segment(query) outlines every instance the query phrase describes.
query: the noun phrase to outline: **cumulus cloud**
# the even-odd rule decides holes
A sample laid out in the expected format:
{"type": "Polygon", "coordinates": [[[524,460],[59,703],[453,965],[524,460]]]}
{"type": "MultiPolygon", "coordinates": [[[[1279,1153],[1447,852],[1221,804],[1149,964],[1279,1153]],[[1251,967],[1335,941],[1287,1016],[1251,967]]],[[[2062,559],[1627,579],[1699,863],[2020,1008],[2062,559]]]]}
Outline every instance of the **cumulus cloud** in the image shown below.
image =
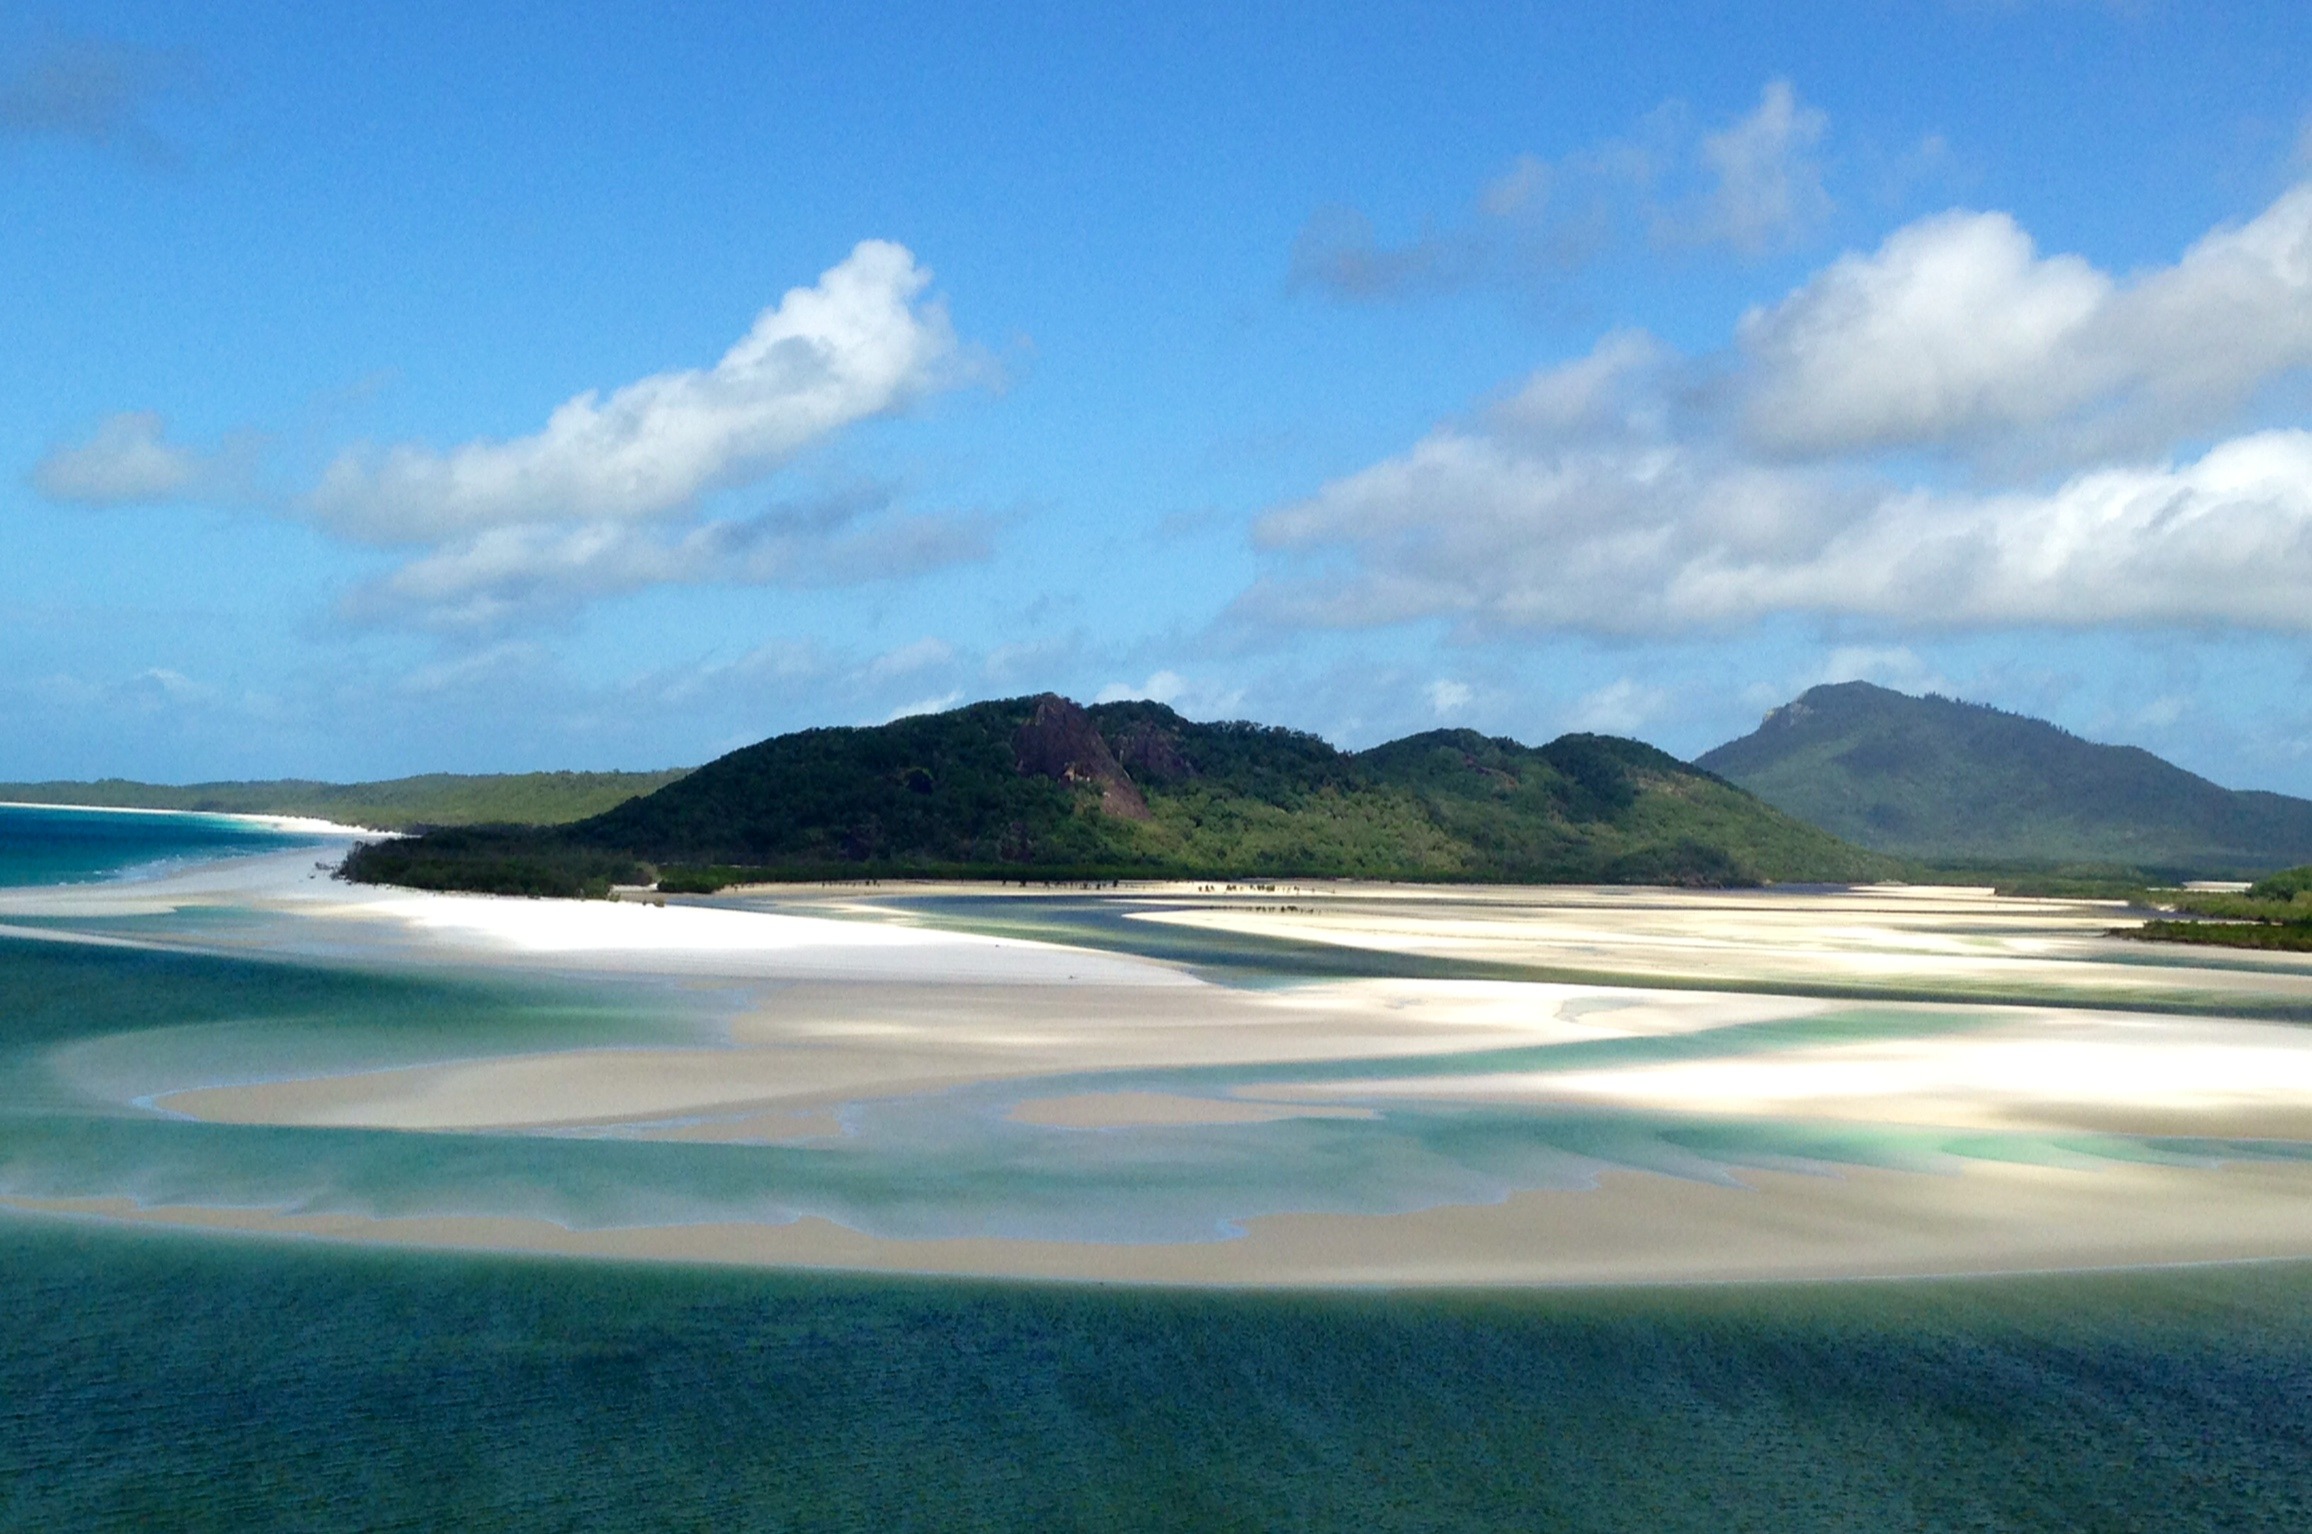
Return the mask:
{"type": "Polygon", "coordinates": [[[920,300],[931,278],[903,246],[870,239],[810,287],[789,290],[714,367],[652,375],[603,396],[590,390],[558,406],[538,433],[510,440],[478,439],[446,452],[412,444],[344,454],[331,464],[311,498],[313,514],[332,527],[380,543],[427,542],[500,528],[556,523],[616,524],[661,518],[686,511],[706,493],[755,480],[803,447],[857,421],[894,410],[936,384],[957,348],[943,308],[920,300]]]}
{"type": "Polygon", "coordinates": [[[1668,248],[1723,247],[1749,257],[1786,247],[1816,229],[1833,209],[1819,153],[1828,117],[1802,102],[1788,81],[1769,81],[1754,109],[1713,131],[1696,133],[1684,108],[1671,103],[1653,113],[1629,136],[1592,145],[1554,160],[1522,154],[1481,190],[1468,214],[1397,243],[1384,240],[1363,211],[1338,205],[1317,209],[1294,240],[1290,282],[1352,301],[1383,301],[1497,281],[1567,273],[1599,257],[1625,235],[1668,248]]]}
{"type": "MultiPolygon", "coordinates": [[[[870,239],[808,287],[791,289],[712,367],[651,375],[603,395],[589,390],[555,408],[540,431],[510,440],[480,439],[443,451],[411,443],[341,452],[310,493],[272,508],[357,541],[396,552],[398,564],[349,592],[340,609],[352,620],[471,632],[566,614],[587,602],[664,584],[841,585],[907,577],[988,556],[993,523],[978,514],[914,514],[897,511],[887,488],[828,495],[739,515],[713,515],[708,498],[766,479],[811,445],[967,376],[943,306],[925,297],[931,276],[903,246],[870,239]]],[[[158,413],[130,412],[107,417],[86,440],[54,447],[32,471],[33,486],[53,501],[88,505],[251,500],[259,439],[243,433],[208,451],[172,441],[158,413]]]]}
{"type": "Polygon", "coordinates": [[[1478,629],[1563,628],[1630,634],[1729,626],[1780,613],[1870,617],[1921,628],[2110,624],[2227,624],[2312,630],[2312,432],[2276,431],[2234,439],[2182,465],[2099,468],[2042,493],[1954,494],[1740,461],[1672,442],[1558,448],[1454,428],[1269,517],[1259,531],[1270,547],[1351,552],[1351,571],[1259,586],[1245,600],[1254,612],[1294,621],[1347,626],[1446,616],[1478,629]]]}
{"type": "MultiPolygon", "coordinates": [[[[707,514],[706,498],[765,478],[809,446],[959,378],[958,347],[942,307],[924,296],[931,277],[902,246],[866,240],[810,287],[791,289],[713,367],[652,375],[603,395],[588,391],[554,409],[541,431],[511,440],[477,440],[443,452],[411,443],[338,455],[310,494],[273,508],[356,540],[397,551],[398,564],[348,593],[341,610],[354,620],[473,632],[565,613],[587,602],[661,584],[835,585],[901,578],[988,556],[993,525],[978,514],[903,514],[883,487],[823,496],[735,516],[707,514]]],[[[174,441],[157,412],[128,412],[106,417],[86,439],[53,447],[31,471],[33,487],[55,502],[84,505],[251,501],[260,440],[244,432],[209,450],[174,441]]]]}
{"type": "Polygon", "coordinates": [[[105,418],[85,441],[54,446],[34,467],[31,478],[35,490],[54,502],[93,506],[161,503],[185,500],[228,498],[244,493],[256,446],[254,437],[240,436],[209,452],[170,441],[161,415],[151,412],[123,412],[105,418]]]}
{"type": "Polygon", "coordinates": [[[1472,632],[1557,629],[1628,635],[1729,628],[1781,613],[1863,619],[1902,629],[2222,625],[2303,633],[2312,621],[2312,431],[2235,429],[2206,447],[2180,447],[2197,424],[2234,420],[2258,387],[2312,365],[2312,185],[2291,191],[2250,222],[2213,231],[2171,265],[2122,283],[2074,256],[2043,257],[2009,218],[1945,214],[1900,230],[1871,254],[1841,258],[1779,305],[1749,315],[1728,355],[1693,363],[1642,333],[1611,334],[1586,357],[1538,373],[1494,405],[1262,519],[1256,537],[1281,558],[1238,609],[1273,622],[1342,626],[1443,619],[1472,632]],[[2058,473],[1999,480],[1974,453],[1983,433],[2039,427],[2080,449],[2087,427],[2126,419],[2130,451],[2074,452],[2058,473]],[[1889,462],[1883,448],[1922,449],[1924,460],[1889,462]]]}
{"type": "Polygon", "coordinates": [[[1874,252],[1844,256],[1779,304],[1746,315],[1738,341],[1748,373],[1743,421],[1754,441],[1783,453],[1820,454],[2007,438],[2022,432],[2073,455],[2133,446],[2223,420],[2274,376],[2312,364],[2312,182],[2287,191],[2252,221],[2210,232],[2174,263],[2122,283],[2076,255],[2041,256],[2029,235],[2004,213],[1953,212],[1897,230],[1874,252]]]}

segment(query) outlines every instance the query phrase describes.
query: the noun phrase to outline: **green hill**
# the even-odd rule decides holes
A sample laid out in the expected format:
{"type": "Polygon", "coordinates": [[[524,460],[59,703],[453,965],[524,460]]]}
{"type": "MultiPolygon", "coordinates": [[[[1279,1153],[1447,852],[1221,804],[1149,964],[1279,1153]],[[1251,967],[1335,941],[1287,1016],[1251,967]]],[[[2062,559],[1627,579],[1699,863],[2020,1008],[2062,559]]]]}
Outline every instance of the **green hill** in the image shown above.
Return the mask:
{"type": "Polygon", "coordinates": [[[488,827],[366,847],[347,863],[353,878],[427,886],[560,894],[658,876],[671,888],[709,888],[744,878],[1337,876],[1466,880],[1728,884],[1794,881],[1841,882],[1891,876],[1898,867],[1780,814],[1745,792],[1639,742],[1573,734],[1538,749],[1465,731],[1439,731],[1348,754],[1309,734],[1246,723],[1196,724],[1153,702],[1080,705],[1052,695],[984,703],[876,727],[803,730],[736,751],[651,794],[557,831],[488,827]]]}
{"type": "Polygon", "coordinates": [[[1937,696],[1914,697],[1858,681],[1817,687],[1768,715],[1757,731],[1698,757],[1696,765],[1730,780],[1801,820],[1876,851],[1951,865],[2086,864],[2130,868],[2170,875],[2259,872],[2312,859],[2312,802],[2273,793],[2227,790],[2138,748],[2093,744],[2046,722],[1937,696]]]}
{"type": "Polygon", "coordinates": [[[125,780],[0,784],[0,802],[174,810],[192,812],[291,815],[388,830],[510,822],[550,825],[583,820],[636,796],[653,792],[684,775],[680,769],[654,772],[548,772],[489,775],[429,774],[385,781],[343,784],[305,780],[235,781],[161,786],[125,780]]]}

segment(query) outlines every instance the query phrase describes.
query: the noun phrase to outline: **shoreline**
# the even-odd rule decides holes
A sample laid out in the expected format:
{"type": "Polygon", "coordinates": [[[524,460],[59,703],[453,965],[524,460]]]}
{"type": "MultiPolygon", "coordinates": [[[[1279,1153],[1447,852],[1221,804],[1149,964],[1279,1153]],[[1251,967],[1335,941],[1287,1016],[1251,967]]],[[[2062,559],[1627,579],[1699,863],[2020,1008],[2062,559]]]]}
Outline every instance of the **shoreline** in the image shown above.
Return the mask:
{"type": "Polygon", "coordinates": [[[399,836],[403,833],[373,828],[345,825],[315,818],[262,813],[29,801],[0,800],[0,809],[175,817],[233,821],[293,833],[332,836],[399,836]]]}

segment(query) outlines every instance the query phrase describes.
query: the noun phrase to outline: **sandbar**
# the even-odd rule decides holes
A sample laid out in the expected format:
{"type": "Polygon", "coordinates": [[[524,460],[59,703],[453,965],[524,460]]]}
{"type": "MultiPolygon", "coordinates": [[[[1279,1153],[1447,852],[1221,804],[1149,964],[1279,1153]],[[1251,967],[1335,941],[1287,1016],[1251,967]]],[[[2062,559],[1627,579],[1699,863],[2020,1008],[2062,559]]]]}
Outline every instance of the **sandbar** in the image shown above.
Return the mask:
{"type": "MultiPolygon", "coordinates": [[[[1718,1181],[1615,1168],[1594,1183],[1398,1213],[1260,1213],[1202,1240],[895,1239],[808,1216],[785,1223],[693,1218],[580,1229],[522,1215],[367,1215],[98,1197],[1,1199],[18,1210],[339,1240],[662,1260],[1165,1283],[1469,1285],[1866,1277],[2311,1256],[2312,1031],[2276,1019],[2312,1009],[2312,959],[2150,954],[2102,935],[2115,911],[2086,902],[2006,901],[1983,891],[1428,891],[1336,885],[1219,893],[1169,886],[1121,892],[1138,918],[1277,940],[1614,976],[1610,983],[1555,979],[1263,979],[1027,937],[938,927],[867,893],[797,892],[788,905],[528,901],[350,887],[326,878],[310,852],[221,863],[129,886],[0,894],[0,918],[233,913],[236,920],[141,924],[134,942],[395,968],[670,982],[714,997],[714,1026],[687,1040],[556,1048],[344,1072],[187,1083],[143,1098],[151,1111],[218,1123],[800,1147],[840,1146],[862,1104],[900,1116],[967,1088],[1017,1134],[1244,1132],[1300,1122],[1340,1134],[1412,1107],[1623,1113],[1666,1121],[2172,1137],[2199,1150],[2055,1165],[1985,1157],[1907,1171],[1855,1166],[1739,1171],[1718,1181]],[[1226,1074],[1258,1067],[1257,1090],[1226,1074]]],[[[82,932],[40,927],[41,938],[107,937],[102,921],[82,932]]]]}
{"type": "Polygon", "coordinates": [[[2091,1170],[1980,1163],[1946,1176],[1856,1169],[1831,1177],[1761,1170],[1730,1187],[1636,1172],[1608,1174],[1597,1189],[1517,1193],[1498,1205],[1451,1206],[1398,1215],[1295,1214],[1251,1219],[1237,1239],[1163,1245],[990,1239],[902,1240],[875,1238],[816,1217],[781,1225],[726,1222],[579,1230],[541,1220],[444,1216],[395,1218],[137,1203],[128,1199],[0,1199],[0,1208],[183,1228],[426,1248],[765,1267],[1226,1287],[1486,1287],[1665,1284],[1927,1277],[2286,1259],[2312,1257],[2312,1164],[2255,1162],[2211,1169],[2137,1165],[2091,1170]]]}

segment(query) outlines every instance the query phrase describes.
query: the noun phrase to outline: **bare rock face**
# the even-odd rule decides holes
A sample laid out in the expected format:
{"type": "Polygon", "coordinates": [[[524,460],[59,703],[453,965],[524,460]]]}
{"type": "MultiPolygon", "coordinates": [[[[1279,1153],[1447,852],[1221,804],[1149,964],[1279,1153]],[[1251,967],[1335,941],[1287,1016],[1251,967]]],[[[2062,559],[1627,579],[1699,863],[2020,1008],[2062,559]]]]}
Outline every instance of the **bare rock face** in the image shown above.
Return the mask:
{"type": "Polygon", "coordinates": [[[1177,740],[1171,732],[1149,722],[1141,721],[1128,726],[1115,743],[1115,753],[1121,765],[1139,780],[1154,783],[1173,783],[1196,777],[1195,768],[1180,751],[1177,740]]]}
{"type": "Polygon", "coordinates": [[[1038,697],[1033,715],[1015,734],[1013,743],[1017,768],[1024,775],[1042,776],[1070,784],[1095,783],[1100,786],[1103,813],[1141,822],[1151,818],[1146,801],[1084,710],[1076,703],[1052,693],[1038,697]]]}

